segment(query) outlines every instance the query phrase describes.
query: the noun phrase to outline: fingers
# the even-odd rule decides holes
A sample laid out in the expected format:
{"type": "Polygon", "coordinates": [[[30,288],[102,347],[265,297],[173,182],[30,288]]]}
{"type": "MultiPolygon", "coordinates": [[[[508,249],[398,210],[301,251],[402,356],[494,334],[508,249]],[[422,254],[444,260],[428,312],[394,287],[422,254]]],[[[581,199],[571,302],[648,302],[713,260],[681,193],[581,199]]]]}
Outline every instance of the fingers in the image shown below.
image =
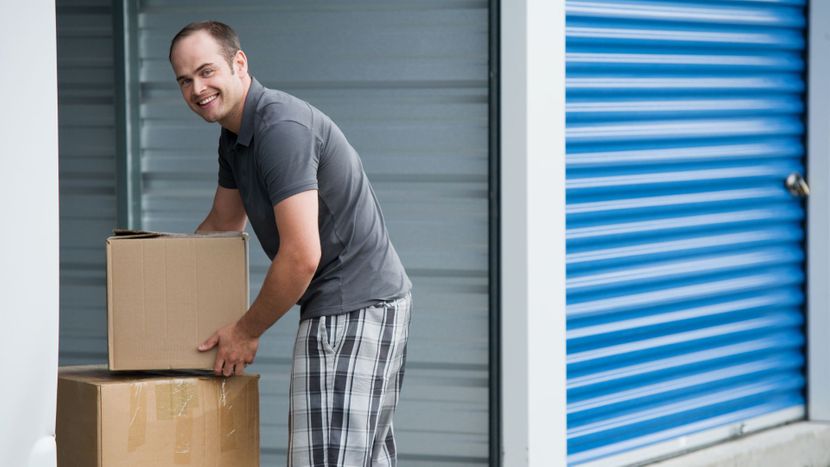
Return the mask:
{"type": "Polygon", "coordinates": [[[218,357],[215,363],[213,372],[217,376],[223,376],[228,377],[234,375],[234,374],[239,375],[243,374],[245,364],[239,363],[235,364],[229,361],[219,358],[218,357]]]}
{"type": "Polygon", "coordinates": [[[211,337],[198,346],[198,350],[203,352],[211,349],[217,345],[219,341],[219,337],[218,333],[214,333],[211,337]]]}
{"type": "Polygon", "coordinates": [[[243,375],[248,363],[241,361],[235,363],[228,360],[217,359],[216,363],[214,367],[214,374],[218,376],[223,376],[228,377],[234,375],[243,375]]]}
{"type": "Polygon", "coordinates": [[[219,330],[198,346],[198,350],[203,352],[216,348],[217,350],[213,370],[214,375],[228,377],[234,375],[239,375],[244,374],[244,370],[248,363],[252,363],[258,346],[258,341],[254,340],[252,347],[250,343],[240,342],[234,335],[227,332],[227,327],[219,330]]]}
{"type": "Polygon", "coordinates": [[[235,375],[243,374],[244,368],[245,365],[240,361],[236,362],[232,357],[227,359],[222,359],[222,365],[219,367],[218,362],[214,369],[214,373],[218,376],[223,376],[228,377],[237,374],[235,375]]]}

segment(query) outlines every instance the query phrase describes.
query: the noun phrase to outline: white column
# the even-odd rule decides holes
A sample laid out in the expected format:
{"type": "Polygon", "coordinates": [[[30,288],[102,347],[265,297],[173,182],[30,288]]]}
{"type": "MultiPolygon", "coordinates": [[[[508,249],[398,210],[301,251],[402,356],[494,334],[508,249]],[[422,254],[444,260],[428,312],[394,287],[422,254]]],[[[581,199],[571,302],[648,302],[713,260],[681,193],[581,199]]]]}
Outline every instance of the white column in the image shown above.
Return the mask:
{"type": "Polygon", "coordinates": [[[811,0],[809,7],[810,14],[809,31],[809,69],[807,99],[808,103],[807,177],[811,190],[808,200],[808,285],[807,289],[808,303],[808,397],[807,406],[809,420],[830,421],[830,107],[830,88],[827,83],[830,72],[830,3],[825,0],[811,0]]]}
{"type": "Polygon", "coordinates": [[[538,0],[503,0],[501,6],[501,231],[502,291],[501,337],[502,379],[501,387],[503,466],[564,466],[566,459],[565,240],[565,24],[564,1],[538,0]]]}
{"type": "Polygon", "coordinates": [[[59,259],[58,154],[55,0],[0,1],[0,62],[4,68],[0,76],[0,92],[3,108],[0,124],[0,165],[3,169],[3,180],[0,186],[0,359],[3,381],[0,385],[0,465],[40,467],[56,465],[54,439],[58,353],[59,259]]]}

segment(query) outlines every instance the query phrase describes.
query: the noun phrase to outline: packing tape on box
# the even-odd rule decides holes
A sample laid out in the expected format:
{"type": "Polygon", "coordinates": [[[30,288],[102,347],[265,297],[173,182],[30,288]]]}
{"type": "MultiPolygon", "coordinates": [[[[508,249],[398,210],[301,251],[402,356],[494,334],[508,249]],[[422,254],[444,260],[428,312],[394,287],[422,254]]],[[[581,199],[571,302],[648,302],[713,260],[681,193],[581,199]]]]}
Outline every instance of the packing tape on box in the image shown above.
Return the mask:
{"type": "Polygon", "coordinates": [[[137,382],[130,389],[130,419],[128,427],[128,440],[127,444],[128,452],[132,452],[142,445],[146,442],[147,395],[145,388],[145,383],[137,382]]]}
{"type": "Polygon", "coordinates": [[[175,441],[174,462],[178,465],[189,465],[191,461],[191,450],[193,431],[193,424],[192,409],[199,407],[199,399],[196,383],[183,380],[175,380],[175,381],[156,384],[156,415],[158,420],[175,420],[176,425],[175,434],[175,441]]]}
{"type": "Polygon", "coordinates": [[[231,451],[237,449],[238,445],[237,440],[238,434],[237,427],[235,422],[233,409],[235,398],[229,389],[229,379],[226,378],[221,380],[220,388],[220,393],[218,398],[219,406],[220,430],[221,430],[220,447],[221,452],[231,451]]]}
{"type": "Polygon", "coordinates": [[[178,465],[191,465],[191,444],[193,428],[193,418],[189,416],[176,418],[176,444],[174,456],[174,462],[178,465]]]}
{"type": "MultiPolygon", "coordinates": [[[[190,465],[192,461],[192,444],[194,425],[193,409],[199,408],[201,402],[197,383],[185,380],[175,380],[168,382],[156,382],[152,384],[155,390],[155,413],[157,421],[173,421],[175,425],[175,448],[173,461],[177,465],[190,465]]],[[[245,389],[228,378],[220,378],[216,386],[220,429],[220,452],[237,451],[245,442],[239,439],[241,432],[239,424],[247,421],[234,415],[235,408],[246,407],[249,403],[245,389]]],[[[130,398],[130,421],[128,427],[128,452],[134,451],[146,443],[148,407],[148,383],[137,382],[131,387],[130,398]]]]}

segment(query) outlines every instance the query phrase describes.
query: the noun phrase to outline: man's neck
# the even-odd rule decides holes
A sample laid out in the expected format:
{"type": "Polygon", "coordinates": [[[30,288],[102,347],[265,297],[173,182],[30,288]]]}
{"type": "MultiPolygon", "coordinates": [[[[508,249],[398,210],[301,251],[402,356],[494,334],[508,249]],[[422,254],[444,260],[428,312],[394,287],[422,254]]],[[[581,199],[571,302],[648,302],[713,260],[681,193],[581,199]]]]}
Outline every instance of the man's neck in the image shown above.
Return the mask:
{"type": "Polygon", "coordinates": [[[221,126],[234,134],[238,135],[240,131],[244,114],[244,108],[248,93],[249,92],[252,80],[250,75],[248,73],[243,79],[243,93],[241,99],[228,116],[227,118],[220,122],[221,126]]]}

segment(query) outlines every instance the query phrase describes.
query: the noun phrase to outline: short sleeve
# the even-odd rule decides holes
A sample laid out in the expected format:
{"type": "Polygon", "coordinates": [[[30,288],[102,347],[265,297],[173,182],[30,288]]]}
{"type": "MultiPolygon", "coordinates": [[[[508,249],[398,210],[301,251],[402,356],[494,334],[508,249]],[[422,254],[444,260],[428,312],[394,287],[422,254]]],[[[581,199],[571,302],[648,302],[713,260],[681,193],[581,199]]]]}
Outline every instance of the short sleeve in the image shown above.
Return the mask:
{"type": "Polygon", "coordinates": [[[319,163],[319,154],[317,150],[316,141],[310,128],[294,121],[281,121],[273,124],[266,128],[259,137],[257,144],[257,163],[260,175],[265,186],[272,206],[295,194],[318,188],[317,170],[319,163]]]}
{"type": "Polygon", "coordinates": [[[218,183],[220,187],[231,189],[237,189],[237,185],[233,173],[233,171],[229,163],[222,154],[220,149],[218,160],[219,165],[218,176],[218,183]]]}

